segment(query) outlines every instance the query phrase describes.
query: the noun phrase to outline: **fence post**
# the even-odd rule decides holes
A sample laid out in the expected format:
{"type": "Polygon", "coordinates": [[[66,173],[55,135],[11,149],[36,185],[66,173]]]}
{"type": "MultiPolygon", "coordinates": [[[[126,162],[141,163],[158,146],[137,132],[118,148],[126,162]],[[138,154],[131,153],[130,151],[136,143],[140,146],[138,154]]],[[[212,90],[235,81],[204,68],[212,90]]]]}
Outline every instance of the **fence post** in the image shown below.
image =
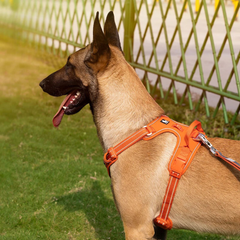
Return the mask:
{"type": "Polygon", "coordinates": [[[124,36],[123,49],[125,57],[127,61],[131,61],[132,60],[132,56],[131,56],[133,48],[134,29],[134,0],[126,0],[125,3],[125,10],[124,29],[124,36]]]}

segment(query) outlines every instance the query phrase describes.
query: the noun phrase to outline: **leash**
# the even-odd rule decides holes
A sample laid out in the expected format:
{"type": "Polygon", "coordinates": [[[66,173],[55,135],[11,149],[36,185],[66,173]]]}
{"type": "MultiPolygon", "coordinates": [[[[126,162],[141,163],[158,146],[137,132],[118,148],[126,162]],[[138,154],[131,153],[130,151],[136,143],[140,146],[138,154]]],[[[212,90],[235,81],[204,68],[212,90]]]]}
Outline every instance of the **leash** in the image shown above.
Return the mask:
{"type": "Polygon", "coordinates": [[[109,176],[111,177],[110,172],[110,166],[117,161],[119,154],[140,140],[150,140],[162,133],[166,132],[174,134],[177,138],[177,143],[174,150],[168,165],[169,179],[159,216],[154,219],[154,223],[162,228],[170,230],[172,227],[172,220],[168,217],[170,212],[178,184],[181,177],[185,172],[189,166],[199,148],[202,144],[206,146],[213,155],[222,159],[240,171],[240,164],[230,158],[225,157],[221,152],[215,149],[207,139],[200,122],[196,120],[189,126],[179,123],[164,115],[159,117],[150,123],[131,135],[115,146],[108,149],[104,156],[104,163],[108,171],[109,176]]]}
{"type": "Polygon", "coordinates": [[[203,134],[199,133],[197,137],[193,139],[196,141],[199,141],[203,143],[209,150],[213,155],[220,158],[226,162],[231,165],[235,168],[240,171],[240,164],[234,160],[230,158],[226,157],[219,151],[212,146],[212,145],[206,138],[203,134]]]}

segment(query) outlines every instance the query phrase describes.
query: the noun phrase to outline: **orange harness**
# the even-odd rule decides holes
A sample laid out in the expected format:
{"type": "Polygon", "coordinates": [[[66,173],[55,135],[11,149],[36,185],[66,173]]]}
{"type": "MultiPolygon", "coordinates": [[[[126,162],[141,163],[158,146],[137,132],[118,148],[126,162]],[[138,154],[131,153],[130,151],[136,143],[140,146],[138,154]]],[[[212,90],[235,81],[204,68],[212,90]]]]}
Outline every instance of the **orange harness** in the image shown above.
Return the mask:
{"type": "Polygon", "coordinates": [[[156,225],[169,230],[172,228],[172,220],[168,217],[170,212],[173,201],[180,177],[184,174],[202,143],[207,146],[214,155],[224,160],[239,170],[240,170],[240,165],[232,159],[224,157],[219,151],[212,147],[211,143],[207,140],[204,132],[199,121],[196,120],[189,126],[179,123],[164,115],[159,117],[130,136],[118,144],[114,147],[108,149],[104,156],[104,162],[110,177],[110,166],[117,161],[119,154],[140,140],[144,140],[148,141],[161,134],[166,132],[174,134],[177,138],[177,143],[174,150],[169,163],[168,168],[170,177],[169,178],[168,184],[163,201],[159,216],[154,219],[154,222],[156,225]]]}

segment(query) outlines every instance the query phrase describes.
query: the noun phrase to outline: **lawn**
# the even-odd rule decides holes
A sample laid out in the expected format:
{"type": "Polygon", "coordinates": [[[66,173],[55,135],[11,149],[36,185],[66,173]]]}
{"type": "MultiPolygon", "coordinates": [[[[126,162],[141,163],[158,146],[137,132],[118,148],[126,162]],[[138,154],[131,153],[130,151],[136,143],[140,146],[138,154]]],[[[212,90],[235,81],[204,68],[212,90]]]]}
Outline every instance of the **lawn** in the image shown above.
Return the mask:
{"type": "MultiPolygon", "coordinates": [[[[54,98],[42,92],[38,85],[41,80],[56,69],[49,64],[45,64],[38,56],[37,52],[28,50],[24,47],[13,42],[0,39],[0,151],[0,191],[0,240],[15,240],[55,239],[60,240],[87,239],[96,240],[109,239],[124,240],[124,235],[121,220],[115,207],[110,188],[110,180],[102,161],[103,152],[99,143],[89,107],[87,106],[78,114],[71,116],[64,116],[61,126],[57,129],[52,126],[52,118],[57,110],[62,98],[54,98]]],[[[238,239],[214,235],[202,234],[181,230],[170,230],[168,239],[207,239],[211,240],[238,239]]],[[[224,130],[217,120],[216,127],[218,135],[230,134],[234,138],[239,138],[239,126],[229,127],[229,131],[224,130]]],[[[188,110],[184,110],[184,116],[178,117],[173,107],[169,108],[167,104],[163,103],[164,108],[168,108],[169,115],[190,121],[194,115],[188,110]]],[[[208,127],[208,120],[203,116],[204,124],[208,127]]]]}

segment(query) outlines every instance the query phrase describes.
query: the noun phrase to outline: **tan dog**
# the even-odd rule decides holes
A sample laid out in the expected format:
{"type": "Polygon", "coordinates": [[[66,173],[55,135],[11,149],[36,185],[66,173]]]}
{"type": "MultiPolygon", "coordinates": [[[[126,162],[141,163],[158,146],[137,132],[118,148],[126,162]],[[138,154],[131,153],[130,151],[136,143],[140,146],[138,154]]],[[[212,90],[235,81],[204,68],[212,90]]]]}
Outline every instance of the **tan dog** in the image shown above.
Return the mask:
{"type": "MultiPolygon", "coordinates": [[[[47,77],[40,84],[43,90],[53,96],[68,95],[65,101],[63,102],[53,120],[55,127],[60,124],[63,114],[73,114],[80,111],[82,107],[89,103],[91,107],[99,138],[104,150],[114,146],[125,138],[164,113],[161,108],[148,93],[134,70],[126,61],[122,52],[113,14],[111,11],[107,17],[103,33],[97,16],[94,23],[93,42],[85,48],[78,51],[69,56],[67,63],[63,68],[47,77]]],[[[164,133],[150,141],[140,141],[119,155],[118,161],[111,166],[111,174],[112,188],[115,201],[123,222],[126,239],[131,240],[141,240],[152,239],[156,230],[155,239],[166,239],[165,232],[154,227],[153,220],[159,213],[169,177],[167,166],[176,143],[176,137],[170,133],[164,133]]],[[[223,234],[240,234],[240,174],[237,170],[212,156],[203,145],[196,155],[191,165],[180,181],[170,214],[174,228],[188,229],[200,232],[207,232],[223,234]]],[[[211,143],[225,155],[240,162],[240,142],[223,139],[210,139],[211,143]]]]}

